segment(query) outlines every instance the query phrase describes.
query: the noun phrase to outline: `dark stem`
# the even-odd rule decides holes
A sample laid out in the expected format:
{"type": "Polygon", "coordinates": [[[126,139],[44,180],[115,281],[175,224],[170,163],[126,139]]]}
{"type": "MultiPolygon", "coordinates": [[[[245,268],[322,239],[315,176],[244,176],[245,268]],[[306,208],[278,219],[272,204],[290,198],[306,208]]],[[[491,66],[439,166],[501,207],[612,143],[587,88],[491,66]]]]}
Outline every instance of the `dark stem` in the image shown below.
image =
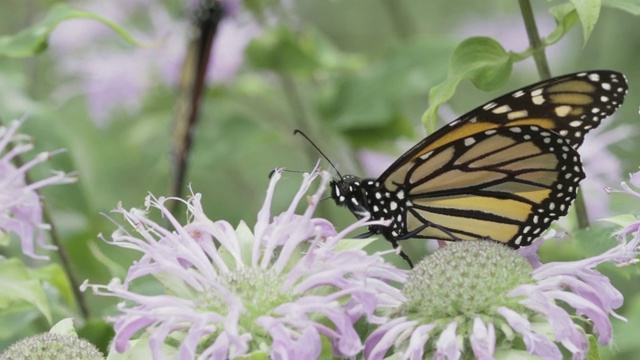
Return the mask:
{"type": "MultiPolygon", "coordinates": [[[[81,285],[72,271],[72,268],[70,258],[65,249],[59,236],[55,225],[45,202],[43,200],[42,205],[44,222],[50,225],[50,231],[52,242],[58,249],[58,253],[62,266],[68,277],[72,287],[74,296],[82,314],[85,319],[88,319],[90,314],[87,302],[83,292],[79,289],[81,285]]],[[[26,174],[26,182],[31,183],[28,174],[26,174]]]]}
{"type": "MultiPolygon", "coordinates": [[[[520,7],[530,44],[533,51],[533,56],[537,69],[539,75],[541,79],[547,79],[551,77],[551,74],[542,41],[539,35],[531,5],[529,0],[519,0],[520,7]]],[[[589,220],[587,211],[582,193],[579,190],[575,202],[575,209],[579,228],[582,229],[589,226],[589,220]]]]}
{"type": "MultiPolygon", "coordinates": [[[[177,104],[172,150],[173,157],[172,172],[170,187],[170,196],[181,197],[185,186],[185,180],[188,169],[190,151],[192,147],[194,133],[199,120],[200,105],[210,60],[212,47],[219,24],[223,16],[223,8],[219,1],[212,0],[204,2],[196,15],[194,26],[198,33],[190,42],[186,59],[184,64],[179,98],[177,104]]],[[[177,210],[176,206],[181,202],[174,201],[168,203],[169,210],[175,217],[177,210]]]]}

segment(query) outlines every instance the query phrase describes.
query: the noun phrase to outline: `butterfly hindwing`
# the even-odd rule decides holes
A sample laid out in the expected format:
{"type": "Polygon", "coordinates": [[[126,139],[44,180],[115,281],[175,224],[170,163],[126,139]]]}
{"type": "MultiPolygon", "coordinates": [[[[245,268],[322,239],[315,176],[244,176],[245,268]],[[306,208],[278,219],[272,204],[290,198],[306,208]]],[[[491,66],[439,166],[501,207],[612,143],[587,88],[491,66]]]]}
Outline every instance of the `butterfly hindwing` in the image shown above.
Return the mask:
{"type": "Polygon", "coordinates": [[[406,193],[405,224],[398,224],[397,234],[412,234],[412,237],[451,240],[470,240],[482,238],[490,238],[516,247],[529,244],[549,226],[550,222],[566,214],[570,205],[575,198],[578,184],[584,177],[578,153],[559,135],[536,126],[518,126],[493,129],[454,142],[433,152],[430,156],[415,163],[404,182],[410,186],[400,189],[406,193]]]}

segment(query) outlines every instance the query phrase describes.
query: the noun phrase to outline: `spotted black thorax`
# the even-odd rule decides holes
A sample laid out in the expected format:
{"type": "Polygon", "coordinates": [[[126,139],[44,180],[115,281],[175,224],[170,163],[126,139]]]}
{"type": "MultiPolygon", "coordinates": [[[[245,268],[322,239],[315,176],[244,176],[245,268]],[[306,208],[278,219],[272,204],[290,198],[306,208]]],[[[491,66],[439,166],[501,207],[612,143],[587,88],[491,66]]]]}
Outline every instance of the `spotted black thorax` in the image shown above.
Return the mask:
{"type": "Polygon", "coordinates": [[[333,180],[330,183],[332,198],[338,206],[346,206],[359,220],[370,213],[371,220],[387,220],[391,222],[390,226],[375,225],[369,226],[369,233],[362,236],[381,234],[396,246],[396,240],[403,240],[402,234],[406,234],[406,226],[405,222],[406,216],[407,206],[411,206],[411,202],[405,199],[405,193],[403,189],[399,188],[394,192],[390,191],[383,186],[380,182],[373,179],[365,179],[350,175],[345,175],[341,179],[333,180]]]}

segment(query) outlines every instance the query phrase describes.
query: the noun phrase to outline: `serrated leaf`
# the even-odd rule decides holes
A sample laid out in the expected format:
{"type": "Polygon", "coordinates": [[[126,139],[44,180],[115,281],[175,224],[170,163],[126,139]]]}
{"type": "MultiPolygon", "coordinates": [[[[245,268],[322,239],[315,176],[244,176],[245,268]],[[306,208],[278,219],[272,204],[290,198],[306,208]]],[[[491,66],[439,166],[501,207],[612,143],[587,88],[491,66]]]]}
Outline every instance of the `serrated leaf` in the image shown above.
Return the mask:
{"type": "Polygon", "coordinates": [[[32,277],[49,283],[54,286],[65,300],[68,305],[75,305],[75,300],[70,282],[64,271],[59,264],[53,263],[42,267],[29,269],[29,272],[32,277]]]}
{"type": "Polygon", "coordinates": [[[25,302],[34,306],[43,314],[50,324],[52,321],[51,312],[46,297],[39,281],[31,276],[22,262],[17,259],[8,259],[10,260],[0,261],[0,310],[3,310],[15,302],[25,302]]]}
{"type": "Polygon", "coordinates": [[[422,120],[429,133],[434,131],[439,106],[451,98],[460,82],[465,79],[470,79],[477,88],[487,91],[496,89],[508,80],[511,74],[513,58],[497,41],[487,37],[472,37],[462,42],[455,50],[451,60],[448,78],[443,82],[433,87],[429,94],[429,107],[423,116],[422,120]]]}
{"type": "Polygon", "coordinates": [[[564,36],[574,25],[578,20],[578,15],[573,4],[569,3],[551,7],[550,11],[556,22],[556,27],[551,34],[550,34],[544,39],[544,43],[546,46],[554,44],[564,37],[564,36]]]}
{"type": "Polygon", "coordinates": [[[606,7],[615,8],[637,16],[640,15],[640,0],[602,0],[602,6],[606,7]]]}
{"type": "Polygon", "coordinates": [[[602,4],[601,5],[601,0],[569,0],[574,5],[582,25],[583,33],[583,39],[585,44],[590,36],[597,22],[602,4]]]}
{"type": "Polygon", "coordinates": [[[36,24],[15,34],[0,37],[0,56],[19,58],[34,56],[46,50],[48,45],[48,38],[51,32],[62,22],[66,20],[78,18],[91,19],[98,21],[106,25],[116,32],[124,40],[133,45],[141,46],[125,29],[118,24],[96,14],[71,7],[63,3],[58,3],[51,8],[45,18],[36,24]]]}

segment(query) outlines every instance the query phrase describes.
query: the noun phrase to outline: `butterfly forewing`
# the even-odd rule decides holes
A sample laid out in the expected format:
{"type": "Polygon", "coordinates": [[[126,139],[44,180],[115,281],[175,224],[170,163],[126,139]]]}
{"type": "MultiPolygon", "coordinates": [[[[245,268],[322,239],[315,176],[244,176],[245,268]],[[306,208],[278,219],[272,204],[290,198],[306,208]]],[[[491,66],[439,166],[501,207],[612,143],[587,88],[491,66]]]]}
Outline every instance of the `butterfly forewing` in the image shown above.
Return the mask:
{"type": "Polygon", "coordinates": [[[497,98],[492,101],[473,110],[448,124],[423,140],[406,153],[387,169],[380,179],[385,179],[387,187],[394,187],[393,183],[399,183],[403,173],[411,168],[411,160],[427,155],[435,149],[446,146],[451,142],[480,132],[505,126],[517,126],[532,125],[553,131],[565,138],[575,149],[581,145],[585,134],[599,125],[601,120],[612,114],[622,103],[628,88],[624,75],[611,71],[590,71],[561,76],[537,83],[497,98]]]}

